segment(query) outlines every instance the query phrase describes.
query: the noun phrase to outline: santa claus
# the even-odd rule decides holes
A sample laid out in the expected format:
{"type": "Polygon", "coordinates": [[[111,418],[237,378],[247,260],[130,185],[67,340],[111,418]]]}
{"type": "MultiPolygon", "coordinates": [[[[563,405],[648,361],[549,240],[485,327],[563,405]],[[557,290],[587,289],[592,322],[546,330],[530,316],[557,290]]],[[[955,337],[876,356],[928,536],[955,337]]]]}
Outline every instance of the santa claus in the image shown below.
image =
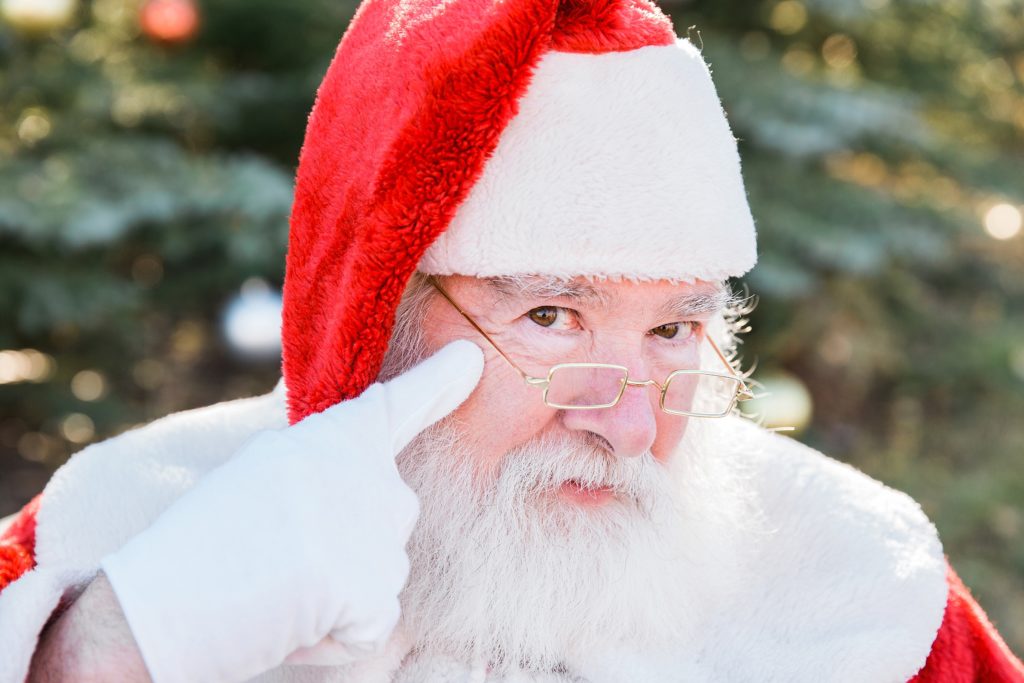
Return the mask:
{"type": "Polygon", "coordinates": [[[733,139],[702,56],[648,0],[367,0],[358,11],[323,82],[307,131],[297,181],[285,289],[283,381],[271,394],[177,414],[84,450],[58,472],[38,499],[6,528],[0,552],[0,671],[1,681],[554,681],[1021,682],[1024,671],[947,564],[934,528],[914,501],[843,464],[737,416],[736,406],[751,390],[733,361],[742,305],[723,283],[755,265],[755,235],[733,139]]]}

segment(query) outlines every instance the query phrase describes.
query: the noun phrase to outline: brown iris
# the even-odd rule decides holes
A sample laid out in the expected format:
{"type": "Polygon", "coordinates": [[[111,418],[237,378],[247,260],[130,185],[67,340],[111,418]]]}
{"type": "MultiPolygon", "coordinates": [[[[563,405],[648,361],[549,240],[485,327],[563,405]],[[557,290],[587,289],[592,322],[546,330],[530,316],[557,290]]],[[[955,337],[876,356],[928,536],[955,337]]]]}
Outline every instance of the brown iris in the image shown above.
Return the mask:
{"type": "Polygon", "coordinates": [[[527,315],[534,322],[543,327],[550,327],[557,319],[558,309],[555,307],[548,306],[544,307],[540,307],[530,310],[527,315]]]}

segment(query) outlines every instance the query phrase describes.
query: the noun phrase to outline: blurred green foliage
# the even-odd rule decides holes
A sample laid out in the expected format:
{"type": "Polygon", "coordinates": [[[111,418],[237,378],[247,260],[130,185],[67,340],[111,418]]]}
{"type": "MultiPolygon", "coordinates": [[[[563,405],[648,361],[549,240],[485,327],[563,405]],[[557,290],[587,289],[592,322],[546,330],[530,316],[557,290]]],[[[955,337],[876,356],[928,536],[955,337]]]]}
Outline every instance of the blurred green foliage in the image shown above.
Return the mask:
{"type": "MultiPolygon", "coordinates": [[[[937,524],[949,557],[1017,652],[1024,652],[1024,237],[1018,233],[1024,195],[1024,7],[1020,2],[853,0],[695,0],[663,4],[681,33],[702,45],[740,145],[748,188],[759,231],[761,261],[746,282],[760,298],[742,354],[766,375],[782,372],[799,379],[813,399],[813,418],[798,438],[914,496],[937,524]]],[[[9,15],[0,30],[0,351],[31,349],[36,381],[0,383],[0,516],[13,511],[42,487],[51,472],[80,446],[177,409],[267,390],[278,376],[278,362],[246,360],[233,352],[219,331],[225,305],[251,277],[281,285],[293,169],[316,86],[355,6],[338,0],[204,0],[197,34],[181,44],[162,43],[139,29],[140,0],[68,0],[73,13],[46,30],[30,29],[9,15]]]]}

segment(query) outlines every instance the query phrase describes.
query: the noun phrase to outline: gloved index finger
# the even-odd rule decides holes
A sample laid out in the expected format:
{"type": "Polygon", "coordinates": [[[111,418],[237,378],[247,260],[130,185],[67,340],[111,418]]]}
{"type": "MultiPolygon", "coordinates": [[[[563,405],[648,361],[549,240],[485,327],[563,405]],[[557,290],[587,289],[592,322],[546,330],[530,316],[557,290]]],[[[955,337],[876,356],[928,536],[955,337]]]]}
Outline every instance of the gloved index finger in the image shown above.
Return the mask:
{"type": "Polygon", "coordinates": [[[484,364],[483,354],[479,347],[467,340],[456,340],[419,364],[383,385],[389,421],[393,427],[391,436],[394,455],[400,451],[420,432],[458,407],[470,394],[479,382],[484,364]]]}

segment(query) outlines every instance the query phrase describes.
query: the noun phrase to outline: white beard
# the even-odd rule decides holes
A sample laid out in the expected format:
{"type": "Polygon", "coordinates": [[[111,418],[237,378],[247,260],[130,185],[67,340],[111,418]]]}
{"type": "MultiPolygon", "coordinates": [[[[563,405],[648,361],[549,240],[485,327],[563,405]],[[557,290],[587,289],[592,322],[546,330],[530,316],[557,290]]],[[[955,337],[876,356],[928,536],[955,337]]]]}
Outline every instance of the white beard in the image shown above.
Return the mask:
{"type": "Polygon", "coordinates": [[[719,421],[691,419],[684,440],[667,466],[647,454],[639,458],[618,458],[580,438],[537,438],[507,453],[494,479],[484,482],[474,473],[471,449],[458,441],[450,421],[443,421],[420,435],[398,458],[403,479],[418,493],[423,512],[409,545],[411,575],[402,597],[404,627],[418,655],[486,665],[497,671],[567,672],[571,665],[601,651],[677,651],[698,643],[702,623],[735,591],[743,557],[757,525],[756,506],[722,439],[719,421]],[[617,499],[599,507],[583,507],[556,496],[560,486],[570,480],[614,489],[617,499]]]}

